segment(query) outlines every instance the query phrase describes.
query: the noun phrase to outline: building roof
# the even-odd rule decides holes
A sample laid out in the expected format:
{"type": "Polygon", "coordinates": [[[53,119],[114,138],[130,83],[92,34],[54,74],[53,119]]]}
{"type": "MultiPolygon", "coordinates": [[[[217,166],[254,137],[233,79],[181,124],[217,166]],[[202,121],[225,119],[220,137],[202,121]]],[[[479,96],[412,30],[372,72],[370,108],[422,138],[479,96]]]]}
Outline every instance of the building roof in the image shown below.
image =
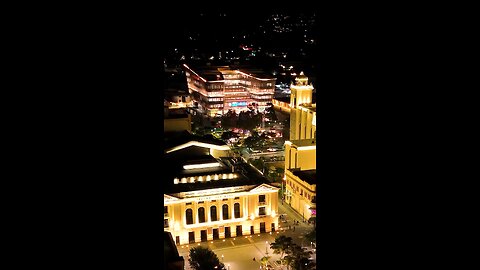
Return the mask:
{"type": "Polygon", "coordinates": [[[312,138],[310,139],[292,140],[290,141],[292,145],[294,145],[298,147],[308,146],[312,146],[315,145],[316,147],[316,138],[312,138]]]}
{"type": "Polygon", "coordinates": [[[199,157],[198,159],[191,160],[187,159],[183,160],[182,157],[177,156],[170,160],[167,159],[165,163],[167,170],[161,173],[165,177],[162,180],[162,185],[165,189],[163,194],[172,194],[184,192],[220,188],[227,187],[248,186],[252,186],[251,188],[264,183],[268,183],[267,179],[257,170],[247,163],[241,162],[234,158],[224,158],[216,159],[210,156],[210,161],[208,156],[199,157]],[[218,174],[219,175],[232,173],[233,172],[237,177],[233,179],[223,179],[190,183],[181,183],[175,184],[173,179],[185,177],[187,178],[194,176],[218,174]],[[220,167],[208,168],[192,169],[186,170],[183,166],[199,160],[214,162],[218,162],[220,167]]]}
{"type": "Polygon", "coordinates": [[[308,170],[301,170],[291,169],[290,171],[296,176],[301,179],[301,180],[306,182],[309,184],[314,185],[312,184],[317,184],[316,169],[308,170]]]}
{"type": "Polygon", "coordinates": [[[179,132],[174,132],[164,133],[164,146],[165,152],[175,147],[175,146],[179,146],[193,141],[199,142],[207,144],[222,146],[226,146],[225,142],[218,139],[216,139],[212,136],[200,136],[192,134],[187,131],[183,131],[179,132]]]}
{"type": "Polygon", "coordinates": [[[260,79],[269,79],[276,80],[272,75],[265,73],[263,70],[250,66],[241,65],[243,66],[236,65],[224,66],[204,66],[186,65],[193,71],[206,80],[211,81],[224,80],[223,73],[220,71],[233,71],[238,70],[244,73],[260,79]]]}

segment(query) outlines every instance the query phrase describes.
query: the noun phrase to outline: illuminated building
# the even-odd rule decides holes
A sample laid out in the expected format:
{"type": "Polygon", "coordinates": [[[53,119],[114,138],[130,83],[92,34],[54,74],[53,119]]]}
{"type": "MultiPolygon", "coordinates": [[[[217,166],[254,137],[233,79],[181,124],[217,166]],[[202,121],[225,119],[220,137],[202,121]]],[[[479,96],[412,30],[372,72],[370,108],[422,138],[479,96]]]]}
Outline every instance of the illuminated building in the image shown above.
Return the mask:
{"type": "Polygon", "coordinates": [[[268,107],[267,103],[271,103],[274,93],[276,79],[266,75],[256,69],[237,68],[226,66],[219,66],[215,67],[211,66],[193,69],[184,64],[184,66],[188,88],[190,93],[200,109],[210,116],[220,115],[234,109],[237,113],[248,108],[250,106],[261,111],[268,107]]]}
{"type": "Polygon", "coordinates": [[[170,232],[176,244],[186,244],[232,237],[238,237],[278,230],[278,188],[268,185],[264,176],[255,168],[239,159],[233,158],[229,147],[222,142],[193,136],[181,136],[177,135],[166,143],[164,159],[166,170],[162,171],[163,179],[162,186],[164,190],[164,230],[170,232]]]}
{"type": "Polygon", "coordinates": [[[316,217],[316,184],[317,180],[316,169],[316,104],[312,104],[312,96],[313,86],[308,84],[308,78],[301,73],[299,77],[296,78],[295,83],[291,85],[290,108],[290,140],[285,142],[285,201],[307,220],[316,217]]]}
{"type": "Polygon", "coordinates": [[[191,116],[185,108],[172,108],[168,102],[164,102],[164,132],[178,132],[186,130],[186,131],[191,132],[191,120],[192,122],[191,116]]]}
{"type": "Polygon", "coordinates": [[[290,86],[291,93],[290,98],[290,105],[291,109],[290,114],[290,140],[307,139],[316,138],[316,104],[312,104],[313,85],[308,84],[308,78],[301,72],[299,76],[295,79],[295,83],[290,86]]]}

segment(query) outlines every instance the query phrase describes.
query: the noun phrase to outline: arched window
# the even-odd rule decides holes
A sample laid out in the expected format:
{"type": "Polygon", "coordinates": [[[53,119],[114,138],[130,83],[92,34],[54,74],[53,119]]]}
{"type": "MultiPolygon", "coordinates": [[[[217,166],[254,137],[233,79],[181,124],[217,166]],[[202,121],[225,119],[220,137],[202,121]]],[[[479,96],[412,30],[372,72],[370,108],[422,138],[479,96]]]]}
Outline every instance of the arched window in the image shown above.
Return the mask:
{"type": "Polygon", "coordinates": [[[240,218],[240,203],[235,203],[234,206],[234,214],[235,218],[240,218]]]}
{"type": "Polygon", "coordinates": [[[192,209],[187,209],[186,212],[186,222],[187,226],[189,224],[193,224],[193,213],[192,209]]]}
{"type": "Polygon", "coordinates": [[[198,207],[198,213],[199,223],[204,223],[205,221],[205,211],[204,207],[200,207],[199,209],[198,207]]]}
{"type": "Polygon", "coordinates": [[[228,209],[229,209],[227,204],[224,204],[222,207],[222,215],[224,220],[229,219],[229,214],[228,209]]]}
{"type": "Polygon", "coordinates": [[[216,221],[218,220],[217,215],[217,210],[216,206],[212,206],[211,205],[210,210],[211,221],[216,221]]]}

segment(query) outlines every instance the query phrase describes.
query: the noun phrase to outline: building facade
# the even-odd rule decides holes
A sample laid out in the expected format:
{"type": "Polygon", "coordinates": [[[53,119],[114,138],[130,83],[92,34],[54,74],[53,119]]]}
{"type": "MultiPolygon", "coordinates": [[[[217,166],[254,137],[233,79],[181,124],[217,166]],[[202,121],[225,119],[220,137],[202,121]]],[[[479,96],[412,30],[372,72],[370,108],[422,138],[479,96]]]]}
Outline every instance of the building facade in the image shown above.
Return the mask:
{"type": "Polygon", "coordinates": [[[267,184],[265,178],[257,171],[248,164],[239,159],[229,156],[229,146],[192,140],[178,145],[168,147],[165,151],[165,163],[169,170],[164,173],[164,230],[170,232],[176,244],[184,244],[250,235],[278,230],[278,188],[267,184]]]}
{"type": "Polygon", "coordinates": [[[247,187],[233,187],[187,192],[180,194],[164,195],[164,229],[172,234],[176,244],[184,244],[243,236],[274,231],[278,229],[278,188],[265,184],[251,189],[247,187]]]}
{"type": "Polygon", "coordinates": [[[238,112],[252,108],[262,111],[272,102],[275,88],[275,78],[268,76],[257,70],[251,69],[240,69],[226,66],[216,67],[202,67],[195,70],[184,64],[183,66],[185,71],[188,88],[193,100],[197,103],[198,107],[206,114],[213,117],[214,116],[221,115],[231,110],[238,112]]]}
{"type": "Polygon", "coordinates": [[[316,214],[316,185],[317,181],[316,168],[316,104],[312,104],[313,85],[308,84],[308,79],[302,72],[291,86],[290,107],[290,140],[285,142],[285,193],[284,200],[306,220],[315,220],[316,214]]]}

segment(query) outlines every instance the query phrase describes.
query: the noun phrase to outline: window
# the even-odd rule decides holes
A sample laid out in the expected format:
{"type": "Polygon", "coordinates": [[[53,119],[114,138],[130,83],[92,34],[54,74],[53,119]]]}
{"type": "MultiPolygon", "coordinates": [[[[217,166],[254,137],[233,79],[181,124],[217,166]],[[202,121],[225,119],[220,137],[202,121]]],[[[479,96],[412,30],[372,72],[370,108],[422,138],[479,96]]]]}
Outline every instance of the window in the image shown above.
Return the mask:
{"type": "Polygon", "coordinates": [[[199,221],[200,223],[204,223],[205,221],[205,211],[204,207],[200,207],[199,209],[198,207],[198,215],[199,221]]]}
{"type": "Polygon", "coordinates": [[[217,210],[216,206],[212,206],[211,205],[210,210],[211,221],[216,221],[218,220],[217,215],[217,210]]]}
{"type": "Polygon", "coordinates": [[[266,212],[265,207],[260,207],[259,210],[259,216],[265,216],[266,214],[266,212]]]}
{"type": "Polygon", "coordinates": [[[164,219],[164,228],[168,228],[169,226],[169,224],[168,219],[164,219]]]}
{"type": "Polygon", "coordinates": [[[234,217],[236,218],[240,218],[240,205],[239,203],[235,203],[234,206],[234,217]]]}
{"type": "Polygon", "coordinates": [[[164,214],[165,216],[168,215],[168,206],[164,206],[164,214]]]}
{"type": "Polygon", "coordinates": [[[192,209],[187,209],[186,212],[186,224],[189,225],[189,224],[193,224],[193,213],[192,209]]]}
{"type": "Polygon", "coordinates": [[[229,208],[227,204],[224,204],[222,207],[222,215],[224,220],[229,219],[229,214],[228,210],[229,208]]]}
{"type": "Polygon", "coordinates": [[[261,204],[265,204],[265,195],[259,195],[259,203],[261,204]]]}

